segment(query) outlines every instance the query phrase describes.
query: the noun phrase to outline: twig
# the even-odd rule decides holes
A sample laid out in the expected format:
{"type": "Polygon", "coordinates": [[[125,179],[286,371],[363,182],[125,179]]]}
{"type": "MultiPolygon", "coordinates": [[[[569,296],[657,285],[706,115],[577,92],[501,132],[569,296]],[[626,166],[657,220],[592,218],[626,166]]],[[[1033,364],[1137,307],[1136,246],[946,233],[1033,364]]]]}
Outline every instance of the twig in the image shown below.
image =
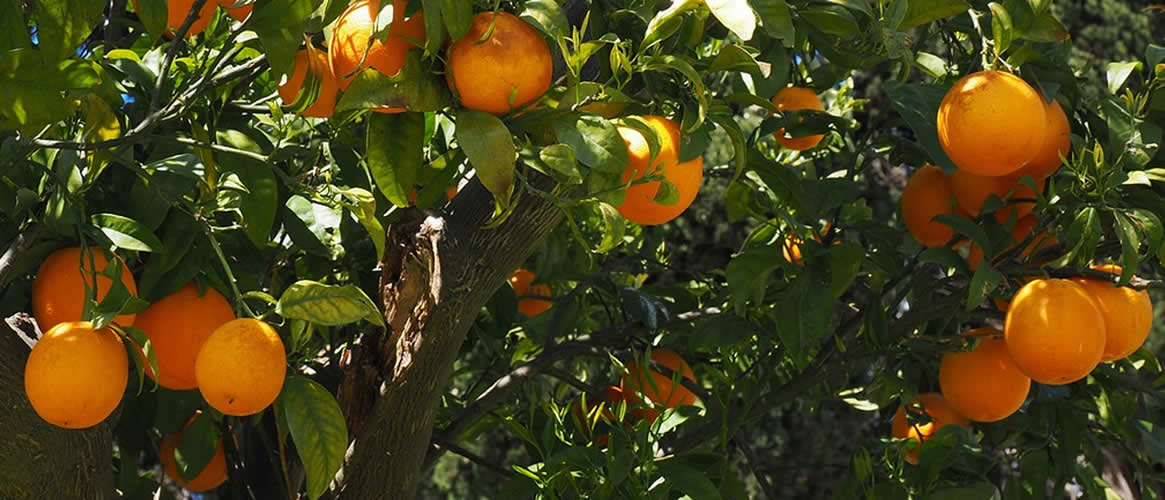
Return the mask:
{"type": "Polygon", "coordinates": [[[463,457],[473,463],[483,467],[492,472],[508,478],[513,476],[514,472],[505,468],[453,443],[440,438],[434,438],[433,442],[435,448],[443,449],[463,457]]]}
{"type": "Polygon", "coordinates": [[[182,24],[174,35],[173,41],[167,52],[156,81],[154,91],[151,98],[150,109],[151,113],[145,121],[149,121],[150,117],[158,116],[154,113],[160,108],[160,102],[162,89],[169,74],[171,66],[180,46],[184,44],[185,36],[193,24],[200,17],[200,13],[202,8],[208,0],[194,0],[187,15],[182,24]]]}
{"type": "Polygon", "coordinates": [[[755,453],[750,447],[738,440],[733,440],[732,442],[745,458],[752,473],[760,485],[766,497],[770,500],[777,500],[781,497],[772,481],[772,478],[760,471],[758,465],[758,461],[755,453]]]}
{"type": "Polygon", "coordinates": [[[290,476],[287,458],[285,440],[283,433],[277,431],[278,435],[277,437],[278,451],[280,464],[284,480],[286,485],[289,500],[295,500],[296,497],[290,476]]]}
{"type": "Polygon", "coordinates": [[[32,248],[37,243],[38,243],[45,232],[43,226],[38,224],[29,226],[25,231],[17,235],[2,255],[0,255],[0,291],[6,290],[8,284],[12,279],[15,272],[16,264],[25,252],[32,248]]]}
{"type": "Polygon", "coordinates": [[[581,392],[589,394],[596,394],[600,391],[598,387],[585,383],[563,370],[552,366],[547,366],[542,368],[542,373],[565,383],[577,389],[581,392]]]}
{"type": "Polygon", "coordinates": [[[232,154],[249,158],[264,163],[268,162],[268,157],[264,155],[223,145],[219,144],[199,141],[190,138],[182,137],[170,137],[158,135],[152,135],[148,137],[153,140],[167,141],[187,145],[207,148],[215,151],[232,154]]]}

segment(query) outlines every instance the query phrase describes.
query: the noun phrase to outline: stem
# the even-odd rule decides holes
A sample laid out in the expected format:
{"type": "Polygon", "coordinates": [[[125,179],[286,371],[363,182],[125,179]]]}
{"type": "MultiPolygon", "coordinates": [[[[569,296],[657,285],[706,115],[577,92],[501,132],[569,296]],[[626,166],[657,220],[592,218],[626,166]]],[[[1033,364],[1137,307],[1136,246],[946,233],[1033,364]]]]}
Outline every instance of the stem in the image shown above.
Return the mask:
{"type": "Polygon", "coordinates": [[[178,50],[179,46],[184,44],[185,36],[195,21],[200,17],[200,13],[202,8],[208,0],[194,0],[189,12],[182,24],[174,35],[174,40],[167,52],[160,71],[156,81],[150,104],[151,115],[143,123],[149,122],[150,117],[156,116],[154,113],[160,108],[160,104],[162,89],[169,74],[170,68],[178,50]]]}
{"type": "Polygon", "coordinates": [[[286,486],[289,500],[295,500],[295,489],[293,489],[292,482],[290,477],[288,463],[286,457],[285,439],[283,433],[277,431],[278,434],[277,439],[279,459],[283,476],[286,486]]]}
{"type": "Polygon", "coordinates": [[[990,69],[994,67],[990,60],[988,47],[994,47],[994,42],[986,36],[981,25],[980,20],[985,14],[971,8],[969,11],[973,26],[980,37],[982,46],[981,53],[981,64],[984,69],[990,69]]]}
{"type": "Polygon", "coordinates": [[[230,285],[234,294],[236,306],[236,315],[242,315],[239,313],[245,313],[247,317],[254,318],[256,316],[243,299],[240,291],[237,285],[235,277],[229,263],[218,242],[214,237],[213,231],[210,226],[203,220],[203,227],[208,238],[228,279],[230,285]]]}

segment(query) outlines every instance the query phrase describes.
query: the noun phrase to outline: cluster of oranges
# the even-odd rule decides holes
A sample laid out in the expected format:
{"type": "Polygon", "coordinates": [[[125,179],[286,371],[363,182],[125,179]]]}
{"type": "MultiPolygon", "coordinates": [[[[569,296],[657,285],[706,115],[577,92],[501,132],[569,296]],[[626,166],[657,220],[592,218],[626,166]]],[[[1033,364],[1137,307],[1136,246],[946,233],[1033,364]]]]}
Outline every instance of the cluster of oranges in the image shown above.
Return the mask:
{"type": "Polygon", "coordinates": [[[638,421],[645,420],[651,425],[660,416],[660,408],[668,409],[694,405],[698,396],[678,381],[682,378],[694,384],[698,382],[688,363],[678,353],[666,348],[652,348],[650,360],[668,369],[675,375],[666,375],[634,360],[626,364],[627,371],[622,377],[619,385],[611,385],[604,388],[598,398],[578,400],[571,407],[571,414],[581,430],[599,446],[606,446],[610,435],[603,433],[595,434],[595,423],[613,424],[619,420],[613,411],[624,403],[628,410],[622,423],[629,428],[638,421]]]}
{"type": "MultiPolygon", "coordinates": [[[[892,423],[892,436],[925,441],[943,426],[1003,420],[1020,409],[1027,398],[1032,381],[1050,385],[1068,384],[1085,378],[1099,363],[1119,360],[1135,352],[1147,339],[1154,314],[1148,292],[1113,285],[1122,270],[1113,264],[1092,267],[1112,278],[1041,279],[1031,276],[1008,304],[997,300],[995,305],[1006,312],[1004,329],[980,328],[963,333],[973,349],[944,354],[939,367],[940,393],[925,393],[899,408],[892,423]]],[[[1009,203],[993,215],[1002,224],[1011,224],[1012,248],[1031,239],[1017,255],[1023,259],[1056,243],[1054,236],[1032,236],[1039,222],[1032,212],[1036,192],[1019,180],[1030,175],[1041,192],[1046,179],[1058,169],[1070,149],[1069,122],[1058,102],[1048,103],[1023,80],[1006,72],[984,71],[961,78],[943,99],[937,116],[940,143],[957,168],[951,176],[930,164],[913,173],[902,194],[902,215],[911,234],[926,247],[950,244],[954,229],[931,219],[943,213],[979,217],[983,204],[992,194],[1009,203]]],[[[984,258],[982,250],[972,243],[967,262],[973,270],[984,258]]],[[[918,463],[917,447],[906,452],[907,462],[918,463]]]]}
{"type": "MultiPolygon", "coordinates": [[[[32,407],[43,420],[62,428],[79,429],[98,425],[117,408],[128,384],[129,357],[121,336],[114,327],[95,329],[90,322],[82,321],[86,290],[94,290],[99,303],[115,284],[104,272],[111,263],[103,251],[86,252],[75,247],[55,251],[40,265],[33,284],[32,299],[33,313],[44,333],[30,353],[25,369],[25,390],[32,407]]],[[[268,324],[257,319],[236,318],[230,303],[212,287],[201,293],[195,283],[189,283],[135,315],[117,316],[114,321],[118,327],[134,327],[146,333],[158,364],[155,374],[140,346],[129,342],[145,372],[161,386],[176,390],[198,389],[211,407],[226,415],[245,416],[261,412],[275,400],[281,390],[286,372],[286,356],[280,335],[268,324]]],[[[221,443],[211,464],[187,484],[174,471],[173,445],[180,441],[180,433],[163,439],[161,459],[173,479],[193,490],[210,489],[225,481],[226,472],[221,443]]],[[[120,281],[132,294],[136,294],[136,282],[124,262],[114,255],[121,270],[120,281]]]]}

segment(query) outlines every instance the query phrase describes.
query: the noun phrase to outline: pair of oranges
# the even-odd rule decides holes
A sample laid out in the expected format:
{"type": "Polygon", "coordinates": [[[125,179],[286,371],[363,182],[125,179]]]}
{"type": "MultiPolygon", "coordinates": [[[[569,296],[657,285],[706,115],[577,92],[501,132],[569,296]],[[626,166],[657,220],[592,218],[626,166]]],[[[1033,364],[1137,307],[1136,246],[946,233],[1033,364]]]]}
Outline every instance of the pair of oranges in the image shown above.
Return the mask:
{"type": "MultiPolygon", "coordinates": [[[[117,408],[128,384],[129,357],[121,337],[113,327],[95,329],[90,322],[82,320],[87,291],[93,291],[99,303],[115,284],[104,272],[112,264],[104,252],[84,252],[79,248],[68,248],[52,253],[40,266],[33,284],[32,301],[34,315],[45,332],[29,354],[24,373],[25,391],[32,407],[43,420],[62,428],[79,429],[98,425],[117,408]]],[[[279,334],[267,323],[254,319],[237,319],[228,301],[212,288],[200,294],[197,285],[191,282],[137,314],[116,316],[116,325],[141,329],[147,334],[157,361],[158,374],[145,361],[145,354],[137,344],[130,343],[148,375],[165,388],[179,390],[198,389],[209,405],[225,414],[242,416],[258,413],[271,404],[281,391],[286,371],[286,355],[279,334]]],[[[173,472],[171,477],[194,491],[213,488],[225,480],[225,461],[220,443],[216,456],[198,477],[186,484],[173,472]]],[[[136,295],[136,282],[123,261],[114,254],[122,285],[136,295]]],[[[164,438],[162,457],[169,473],[173,466],[173,445],[181,439],[179,434],[164,438]]]]}

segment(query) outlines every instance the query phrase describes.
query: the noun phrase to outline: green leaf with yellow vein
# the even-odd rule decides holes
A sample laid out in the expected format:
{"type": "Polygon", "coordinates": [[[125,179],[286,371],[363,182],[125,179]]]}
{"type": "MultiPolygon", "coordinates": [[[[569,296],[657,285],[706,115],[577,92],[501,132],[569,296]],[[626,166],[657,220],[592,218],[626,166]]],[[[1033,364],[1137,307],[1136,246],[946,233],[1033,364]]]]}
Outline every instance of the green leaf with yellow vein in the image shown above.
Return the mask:
{"type": "Polygon", "coordinates": [[[363,290],[354,285],[328,285],[308,280],[300,280],[286,289],[276,305],[276,312],[287,319],[300,319],[324,326],[339,326],[354,323],[362,319],[383,327],[383,318],[378,308],[363,290]]]}
{"type": "Polygon", "coordinates": [[[279,411],[283,416],[304,468],[309,499],[317,499],[326,491],[342,464],[348,443],[348,431],[340,408],[334,396],[318,383],[302,376],[292,375],[287,378],[276,404],[279,411]]]}

